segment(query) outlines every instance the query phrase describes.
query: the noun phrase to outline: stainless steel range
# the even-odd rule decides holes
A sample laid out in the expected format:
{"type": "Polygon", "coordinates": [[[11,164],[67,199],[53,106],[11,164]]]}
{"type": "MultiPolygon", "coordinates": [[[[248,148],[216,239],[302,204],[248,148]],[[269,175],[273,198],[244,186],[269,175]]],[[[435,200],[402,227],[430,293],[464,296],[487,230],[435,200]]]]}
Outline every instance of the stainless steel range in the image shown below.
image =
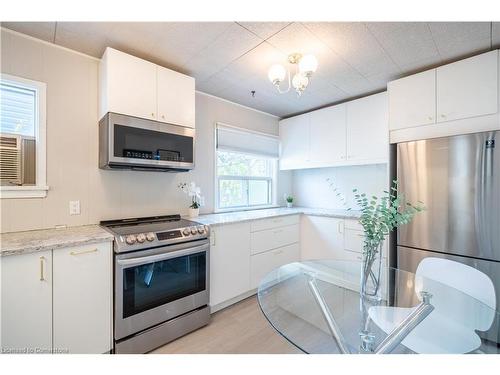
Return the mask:
{"type": "Polygon", "coordinates": [[[119,220],[103,221],[99,223],[115,236],[114,249],[114,353],[144,353],[209,323],[209,228],[192,221],[181,219],[180,215],[170,215],[119,220]]]}

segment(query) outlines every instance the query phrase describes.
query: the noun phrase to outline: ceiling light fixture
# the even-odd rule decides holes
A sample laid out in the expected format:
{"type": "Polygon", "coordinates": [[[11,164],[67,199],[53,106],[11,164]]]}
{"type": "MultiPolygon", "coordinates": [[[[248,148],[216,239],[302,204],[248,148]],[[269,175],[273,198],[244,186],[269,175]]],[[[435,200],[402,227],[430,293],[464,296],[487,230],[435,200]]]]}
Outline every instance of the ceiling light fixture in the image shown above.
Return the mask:
{"type": "Polygon", "coordinates": [[[287,70],[281,64],[275,64],[271,66],[268,72],[268,77],[271,82],[276,88],[279,93],[283,94],[289,92],[292,87],[294,88],[298,96],[302,94],[310,82],[310,78],[316,70],[318,65],[316,57],[311,54],[303,55],[299,53],[295,53],[288,56],[288,62],[293,65],[296,65],[295,73],[291,79],[291,74],[289,69],[287,70]],[[282,90],[280,86],[288,74],[288,86],[286,90],[282,90]]]}

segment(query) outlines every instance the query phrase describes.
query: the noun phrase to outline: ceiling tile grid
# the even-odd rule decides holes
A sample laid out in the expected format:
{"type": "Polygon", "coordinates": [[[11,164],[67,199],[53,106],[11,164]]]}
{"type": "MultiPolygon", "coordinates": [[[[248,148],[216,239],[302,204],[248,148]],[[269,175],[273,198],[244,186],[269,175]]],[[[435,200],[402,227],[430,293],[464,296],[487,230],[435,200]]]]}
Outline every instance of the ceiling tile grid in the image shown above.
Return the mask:
{"type": "MultiPolygon", "coordinates": [[[[248,106],[283,117],[385,89],[388,81],[419,71],[500,46],[500,22],[303,22],[53,22],[2,22],[4,27],[99,58],[107,45],[195,77],[197,89],[248,106]],[[275,63],[287,64],[287,55],[294,52],[312,53],[317,57],[319,64],[308,88],[299,99],[293,90],[285,94],[279,94],[267,78],[268,68],[275,63]]],[[[293,74],[295,67],[290,65],[293,74]]]]}

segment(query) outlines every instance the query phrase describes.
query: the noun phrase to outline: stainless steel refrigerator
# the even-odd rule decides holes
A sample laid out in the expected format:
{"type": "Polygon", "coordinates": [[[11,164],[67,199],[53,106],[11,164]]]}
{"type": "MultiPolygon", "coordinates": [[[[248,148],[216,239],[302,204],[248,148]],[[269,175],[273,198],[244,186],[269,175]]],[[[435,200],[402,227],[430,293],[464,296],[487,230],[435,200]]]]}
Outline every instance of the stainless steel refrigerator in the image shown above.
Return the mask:
{"type": "MultiPolygon", "coordinates": [[[[396,172],[400,190],[404,194],[407,201],[414,203],[421,200],[427,209],[423,212],[418,214],[411,223],[398,229],[396,243],[396,260],[398,268],[414,272],[422,259],[430,256],[450,259],[475,267],[488,275],[496,286],[497,310],[500,310],[500,131],[496,131],[401,143],[396,145],[396,172]]],[[[488,338],[494,342],[498,342],[498,322],[493,326],[488,338]]]]}

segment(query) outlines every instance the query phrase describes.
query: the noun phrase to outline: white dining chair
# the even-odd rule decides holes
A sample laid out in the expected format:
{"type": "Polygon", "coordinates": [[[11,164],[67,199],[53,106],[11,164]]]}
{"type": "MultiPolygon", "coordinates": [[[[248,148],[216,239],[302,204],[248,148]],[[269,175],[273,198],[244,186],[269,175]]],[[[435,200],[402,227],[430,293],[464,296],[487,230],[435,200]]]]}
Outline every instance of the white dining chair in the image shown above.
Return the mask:
{"type": "MultiPolygon", "coordinates": [[[[495,315],[496,299],[494,286],[489,276],[474,268],[451,260],[429,257],[422,260],[417,268],[414,283],[415,292],[421,301],[420,292],[424,291],[432,294],[431,303],[435,308],[402,342],[404,346],[417,353],[467,353],[478,349],[481,344],[481,339],[474,330],[485,331],[491,327],[495,315]]],[[[390,332],[402,322],[415,308],[390,307],[385,306],[373,306],[368,310],[369,318],[386,333],[390,332]]]]}

